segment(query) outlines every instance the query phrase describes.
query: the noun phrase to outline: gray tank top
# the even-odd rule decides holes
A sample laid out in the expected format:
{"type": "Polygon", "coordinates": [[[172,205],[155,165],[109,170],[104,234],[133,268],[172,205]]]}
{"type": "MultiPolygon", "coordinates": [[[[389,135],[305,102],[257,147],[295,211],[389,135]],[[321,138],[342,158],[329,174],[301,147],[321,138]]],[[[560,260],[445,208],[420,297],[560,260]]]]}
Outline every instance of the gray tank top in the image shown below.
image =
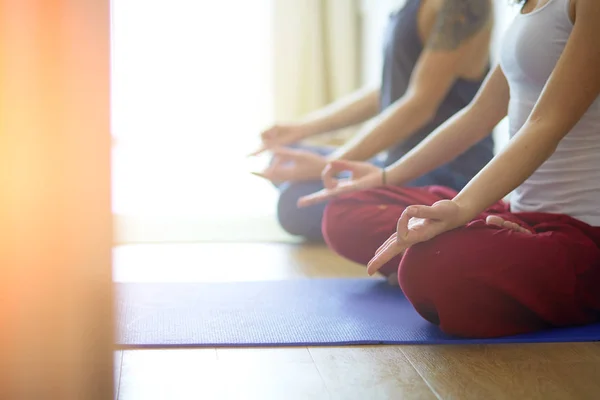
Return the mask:
{"type": "MultiPolygon", "coordinates": [[[[412,72],[424,47],[418,32],[418,13],[421,0],[407,0],[405,7],[390,15],[385,37],[380,105],[382,110],[386,108],[402,97],[407,90],[412,72]]],[[[416,132],[407,140],[388,151],[387,165],[391,164],[400,158],[418,144],[440,125],[471,102],[483,82],[459,79],[454,84],[441,104],[432,120],[416,132]]],[[[467,178],[473,177],[493,158],[494,141],[491,135],[478,143],[447,166],[454,172],[467,178]]]]}

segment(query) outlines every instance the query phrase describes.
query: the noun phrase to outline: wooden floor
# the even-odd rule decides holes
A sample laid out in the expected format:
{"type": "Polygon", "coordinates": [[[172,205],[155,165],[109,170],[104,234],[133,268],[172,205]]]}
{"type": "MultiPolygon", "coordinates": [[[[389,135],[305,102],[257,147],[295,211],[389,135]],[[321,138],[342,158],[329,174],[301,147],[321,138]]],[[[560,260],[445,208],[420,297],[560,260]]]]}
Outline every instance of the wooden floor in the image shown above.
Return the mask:
{"type": "MultiPolygon", "coordinates": [[[[116,353],[117,397],[124,400],[233,399],[287,400],[296,399],[512,399],[600,399],[600,343],[574,344],[435,346],[379,346],[242,349],[129,350],[116,353]]],[[[320,246],[299,246],[279,244],[211,244],[123,246],[115,249],[115,277],[118,282],[204,282],[285,279],[309,279],[313,277],[365,277],[363,269],[339,258],[320,246]]]]}

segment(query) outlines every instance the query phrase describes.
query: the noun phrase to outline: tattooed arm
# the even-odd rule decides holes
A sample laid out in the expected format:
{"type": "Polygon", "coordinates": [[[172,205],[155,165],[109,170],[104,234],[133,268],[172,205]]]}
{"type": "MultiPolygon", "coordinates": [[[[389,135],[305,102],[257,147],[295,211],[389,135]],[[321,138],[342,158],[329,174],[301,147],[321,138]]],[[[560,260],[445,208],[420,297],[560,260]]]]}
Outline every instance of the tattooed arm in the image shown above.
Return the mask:
{"type": "Polygon", "coordinates": [[[425,47],[412,73],[409,87],[404,95],[377,117],[377,121],[375,125],[355,138],[332,155],[330,159],[366,160],[386,149],[405,140],[430,121],[435,115],[439,106],[452,86],[468,64],[483,53],[487,58],[490,32],[493,18],[491,0],[443,0],[442,6],[437,13],[436,20],[425,47]]]}
{"type": "Polygon", "coordinates": [[[428,50],[451,51],[456,50],[462,46],[466,41],[478,33],[487,26],[490,21],[492,15],[491,10],[492,6],[489,1],[475,0],[443,0],[441,8],[432,33],[428,39],[427,46],[428,50]]]}

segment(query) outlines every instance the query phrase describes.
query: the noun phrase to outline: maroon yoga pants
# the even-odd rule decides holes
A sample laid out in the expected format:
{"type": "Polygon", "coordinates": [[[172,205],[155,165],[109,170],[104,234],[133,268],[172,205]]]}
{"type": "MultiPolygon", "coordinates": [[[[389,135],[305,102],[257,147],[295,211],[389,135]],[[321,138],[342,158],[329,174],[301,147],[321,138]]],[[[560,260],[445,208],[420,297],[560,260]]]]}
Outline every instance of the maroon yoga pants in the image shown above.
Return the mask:
{"type": "MultiPolygon", "coordinates": [[[[507,204],[497,203],[466,226],[443,234],[429,241],[413,246],[379,270],[385,276],[397,273],[400,286],[409,300],[422,317],[438,325],[445,333],[466,337],[495,337],[530,332],[546,328],[586,324],[600,320],[600,228],[593,227],[565,215],[538,213],[510,213],[507,204]],[[529,235],[502,228],[486,225],[485,220],[488,215],[496,215],[533,230],[535,234],[529,235]]],[[[451,189],[436,186],[416,188],[386,187],[347,194],[330,202],[325,211],[323,222],[323,232],[329,247],[346,258],[365,265],[372,257],[377,249],[396,229],[397,221],[406,206],[418,204],[430,205],[440,200],[453,198],[456,193],[451,189]]]]}

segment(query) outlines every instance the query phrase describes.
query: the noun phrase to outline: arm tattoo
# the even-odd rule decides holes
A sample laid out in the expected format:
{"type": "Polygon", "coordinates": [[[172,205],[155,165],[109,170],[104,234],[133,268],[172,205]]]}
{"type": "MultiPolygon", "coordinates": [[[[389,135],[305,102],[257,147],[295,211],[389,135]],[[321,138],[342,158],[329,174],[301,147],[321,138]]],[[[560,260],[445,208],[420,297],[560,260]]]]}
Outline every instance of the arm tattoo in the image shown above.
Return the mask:
{"type": "Polygon", "coordinates": [[[436,50],[455,50],[464,42],[479,32],[486,26],[491,15],[491,5],[489,0],[443,0],[443,4],[438,13],[437,20],[435,24],[428,40],[427,47],[436,50]]]}

